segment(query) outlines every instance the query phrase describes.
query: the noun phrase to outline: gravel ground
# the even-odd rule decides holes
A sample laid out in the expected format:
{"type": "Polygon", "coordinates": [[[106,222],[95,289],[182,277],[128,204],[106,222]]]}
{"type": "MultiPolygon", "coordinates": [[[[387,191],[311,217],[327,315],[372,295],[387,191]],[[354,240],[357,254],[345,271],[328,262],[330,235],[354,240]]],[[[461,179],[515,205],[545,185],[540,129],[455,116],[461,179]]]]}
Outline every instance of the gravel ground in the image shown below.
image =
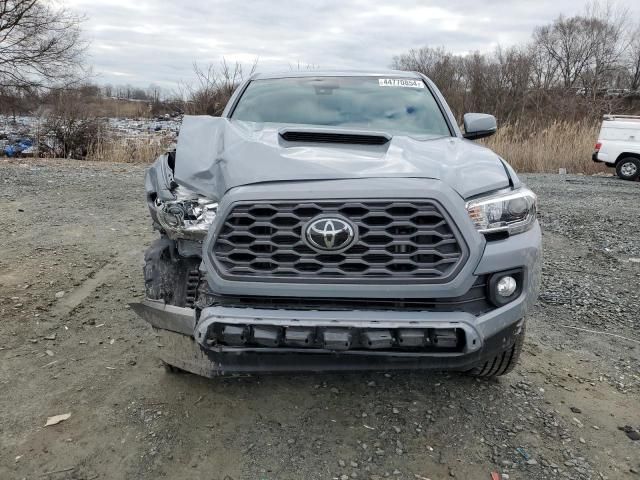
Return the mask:
{"type": "Polygon", "coordinates": [[[1,204],[0,319],[0,478],[97,479],[143,478],[226,479],[490,479],[494,470],[503,479],[640,479],[640,412],[640,319],[638,314],[640,269],[639,184],[606,177],[523,175],[539,196],[545,251],[543,288],[539,302],[529,318],[528,336],[520,368],[497,381],[480,381],[457,374],[421,373],[261,376],[208,380],[194,376],[166,374],[155,355],[160,346],[151,331],[126,305],[143,296],[142,252],[154,237],[144,204],[142,166],[49,161],[4,161],[0,164],[1,204]],[[68,413],[72,416],[57,425],[44,427],[47,417],[68,413]]]}

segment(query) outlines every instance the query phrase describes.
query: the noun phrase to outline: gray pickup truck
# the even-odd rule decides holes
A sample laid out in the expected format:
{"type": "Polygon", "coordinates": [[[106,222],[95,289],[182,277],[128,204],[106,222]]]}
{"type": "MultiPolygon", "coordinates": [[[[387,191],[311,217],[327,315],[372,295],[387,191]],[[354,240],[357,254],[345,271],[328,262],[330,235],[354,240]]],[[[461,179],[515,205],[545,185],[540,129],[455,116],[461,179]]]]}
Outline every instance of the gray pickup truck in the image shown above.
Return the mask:
{"type": "Polygon", "coordinates": [[[238,87],[221,117],[185,116],[175,151],[160,156],[147,173],[145,187],[150,214],[160,237],[146,250],[144,272],[146,300],[131,305],[159,334],[160,355],[170,371],[184,370],[210,377],[228,373],[407,369],[426,368],[458,370],[482,377],[507,374],[516,364],[523,345],[526,313],[538,294],[541,257],[541,231],[536,217],[537,197],[521,183],[513,169],[494,152],[471,141],[494,134],[497,123],[492,115],[466,113],[463,134],[441,93],[429,79],[418,73],[392,71],[358,72],[326,72],[313,71],[253,76],[238,87]]]}

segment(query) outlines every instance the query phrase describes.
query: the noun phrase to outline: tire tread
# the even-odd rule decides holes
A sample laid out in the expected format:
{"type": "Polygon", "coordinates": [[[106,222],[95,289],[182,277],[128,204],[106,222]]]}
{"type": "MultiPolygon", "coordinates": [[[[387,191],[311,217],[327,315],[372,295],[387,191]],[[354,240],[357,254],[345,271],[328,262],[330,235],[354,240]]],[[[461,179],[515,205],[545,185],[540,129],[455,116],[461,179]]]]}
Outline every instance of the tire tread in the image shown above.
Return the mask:
{"type": "Polygon", "coordinates": [[[509,373],[514,369],[517,364],[523,347],[525,335],[525,324],[523,324],[521,332],[518,335],[514,343],[511,347],[488,360],[476,366],[467,372],[471,376],[491,378],[492,377],[501,376],[509,373]]]}
{"type": "Polygon", "coordinates": [[[632,156],[628,156],[620,159],[616,162],[616,173],[618,177],[624,180],[634,181],[640,178],[640,159],[632,156]],[[636,174],[631,177],[626,177],[622,175],[621,170],[621,166],[625,163],[630,161],[635,163],[637,167],[636,174]]]}

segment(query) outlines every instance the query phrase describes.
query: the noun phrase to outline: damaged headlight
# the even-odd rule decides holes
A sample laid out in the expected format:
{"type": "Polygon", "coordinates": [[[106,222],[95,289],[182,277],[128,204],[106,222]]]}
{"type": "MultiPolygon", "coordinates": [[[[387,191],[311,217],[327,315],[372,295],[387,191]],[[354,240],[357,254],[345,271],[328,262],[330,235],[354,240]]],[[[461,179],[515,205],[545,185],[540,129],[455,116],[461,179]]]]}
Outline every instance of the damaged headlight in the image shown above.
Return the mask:
{"type": "Polygon", "coordinates": [[[513,191],[475,199],[466,203],[466,208],[471,219],[477,229],[481,233],[490,233],[505,232],[511,234],[521,233],[532,227],[536,218],[537,204],[537,196],[530,190],[523,187],[513,191]]]}
{"type": "Polygon", "coordinates": [[[156,199],[155,203],[158,221],[169,237],[174,239],[183,238],[181,239],[203,240],[216,217],[218,203],[179,187],[173,192],[177,199],[168,201],[156,199]]]}

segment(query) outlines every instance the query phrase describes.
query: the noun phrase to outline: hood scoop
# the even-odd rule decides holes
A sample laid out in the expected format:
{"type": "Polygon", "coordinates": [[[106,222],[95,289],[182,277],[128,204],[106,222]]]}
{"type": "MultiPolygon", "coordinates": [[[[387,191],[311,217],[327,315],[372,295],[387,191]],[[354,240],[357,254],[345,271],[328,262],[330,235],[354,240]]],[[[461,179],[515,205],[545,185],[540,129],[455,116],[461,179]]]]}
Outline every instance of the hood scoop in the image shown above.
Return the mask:
{"type": "Polygon", "coordinates": [[[385,133],[379,132],[340,129],[322,128],[284,128],[279,131],[279,135],[285,140],[291,142],[317,143],[330,144],[328,143],[339,144],[376,145],[383,145],[387,143],[391,140],[391,136],[385,133]]]}

